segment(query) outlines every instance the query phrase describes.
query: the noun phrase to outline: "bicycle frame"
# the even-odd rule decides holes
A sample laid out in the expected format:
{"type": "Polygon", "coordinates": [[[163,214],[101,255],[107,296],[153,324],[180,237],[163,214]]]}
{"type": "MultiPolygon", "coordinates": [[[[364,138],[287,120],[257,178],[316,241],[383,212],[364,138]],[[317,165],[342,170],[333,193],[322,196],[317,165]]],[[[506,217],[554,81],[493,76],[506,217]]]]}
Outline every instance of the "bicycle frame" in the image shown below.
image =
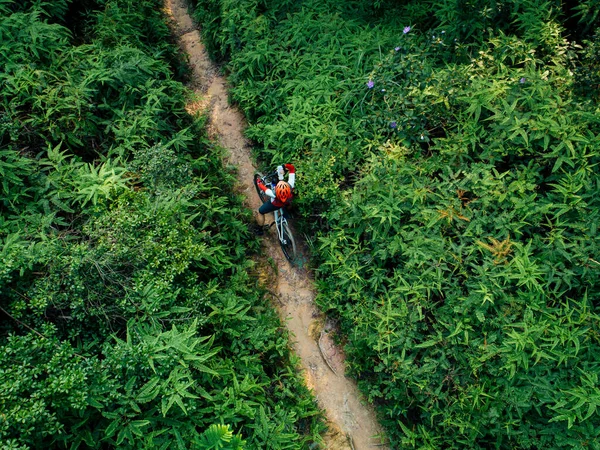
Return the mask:
{"type": "Polygon", "coordinates": [[[273,212],[274,216],[274,224],[275,222],[278,237],[281,242],[284,242],[283,229],[283,223],[287,223],[287,219],[285,217],[283,212],[283,208],[280,209],[273,212]]]}
{"type": "MultiPolygon", "coordinates": [[[[279,209],[273,212],[274,218],[274,223],[276,227],[278,237],[281,242],[284,240],[283,235],[283,224],[288,222],[283,212],[284,208],[279,209]]],[[[278,174],[274,173],[264,177],[263,181],[268,181],[269,185],[273,191],[275,189],[276,183],[272,181],[273,177],[278,174]]]]}

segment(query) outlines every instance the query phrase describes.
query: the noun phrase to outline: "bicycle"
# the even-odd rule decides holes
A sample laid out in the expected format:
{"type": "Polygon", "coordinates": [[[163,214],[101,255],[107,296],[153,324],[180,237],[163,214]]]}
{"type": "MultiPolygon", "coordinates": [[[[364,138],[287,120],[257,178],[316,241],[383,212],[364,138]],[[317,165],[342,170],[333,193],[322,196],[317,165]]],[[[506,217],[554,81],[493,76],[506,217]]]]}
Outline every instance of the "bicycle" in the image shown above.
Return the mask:
{"type": "MultiPolygon", "coordinates": [[[[276,225],[278,239],[283,252],[288,261],[293,265],[297,257],[297,253],[295,240],[289,226],[287,219],[287,212],[284,207],[273,212],[275,221],[269,226],[276,225]]],[[[253,179],[256,190],[262,202],[271,201],[270,197],[258,187],[258,181],[260,180],[268,187],[274,190],[276,185],[279,180],[277,172],[266,175],[256,172],[253,179]]]]}

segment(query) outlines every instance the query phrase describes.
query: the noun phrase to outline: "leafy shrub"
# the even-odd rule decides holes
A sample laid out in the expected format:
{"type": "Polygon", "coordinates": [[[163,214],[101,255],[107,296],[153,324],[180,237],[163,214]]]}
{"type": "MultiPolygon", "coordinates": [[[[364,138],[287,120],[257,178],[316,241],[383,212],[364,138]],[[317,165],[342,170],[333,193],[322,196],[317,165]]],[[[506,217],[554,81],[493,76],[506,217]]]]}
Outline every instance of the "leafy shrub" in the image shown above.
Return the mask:
{"type": "Polygon", "coordinates": [[[577,92],[593,101],[597,101],[599,97],[600,75],[600,67],[598,63],[600,54],[599,34],[597,31],[592,40],[587,41],[583,56],[581,60],[581,64],[576,67],[575,76],[577,92]]]}
{"type": "Polygon", "coordinates": [[[321,306],[340,317],[352,343],[349,349],[352,369],[374,402],[386,405],[387,414],[397,410],[395,419],[382,419],[392,432],[405,434],[396,445],[417,445],[435,436],[439,445],[450,446],[441,436],[452,436],[456,446],[514,445],[520,447],[556,445],[558,435],[563,445],[581,435],[580,443],[595,436],[583,419],[595,420],[578,409],[559,407],[571,396],[565,393],[579,388],[579,380],[571,377],[572,370],[587,370],[595,364],[596,332],[587,326],[597,320],[592,292],[597,292],[597,269],[591,259],[598,245],[593,226],[586,225],[584,216],[572,217],[573,228],[551,222],[562,215],[564,206],[554,205],[551,199],[533,201],[527,169],[499,174],[490,164],[473,164],[467,173],[425,161],[388,160],[384,168],[375,162],[342,208],[331,216],[336,226],[321,242],[321,306]],[[532,379],[552,378],[552,384],[526,393],[532,379]],[[506,428],[513,407],[523,419],[506,428]],[[568,242],[569,249],[552,247],[559,235],[568,242]],[[545,232],[531,225],[546,222],[550,228],[545,232]],[[548,421],[559,422],[545,438],[548,421]],[[583,423],[569,431],[577,418],[583,423]],[[559,424],[571,416],[569,426],[559,424]],[[419,411],[410,408],[412,403],[420,405],[419,411]],[[563,414],[551,413],[557,406],[563,414]]]}

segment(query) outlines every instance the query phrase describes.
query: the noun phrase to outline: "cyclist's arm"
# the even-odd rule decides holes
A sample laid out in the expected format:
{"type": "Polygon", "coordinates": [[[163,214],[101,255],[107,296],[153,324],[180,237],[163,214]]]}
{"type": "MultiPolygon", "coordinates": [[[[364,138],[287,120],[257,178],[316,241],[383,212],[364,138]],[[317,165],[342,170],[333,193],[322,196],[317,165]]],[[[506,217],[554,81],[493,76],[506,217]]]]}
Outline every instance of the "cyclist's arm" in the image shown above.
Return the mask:
{"type": "Polygon", "coordinates": [[[295,166],[292,164],[288,163],[278,167],[278,175],[280,180],[283,180],[284,170],[283,172],[284,167],[289,173],[288,178],[288,182],[292,188],[294,188],[295,182],[295,166]]]}
{"type": "Polygon", "coordinates": [[[256,185],[258,185],[259,189],[265,193],[265,194],[271,198],[275,199],[276,197],[276,196],[272,189],[268,188],[261,182],[260,182],[256,185]]]}

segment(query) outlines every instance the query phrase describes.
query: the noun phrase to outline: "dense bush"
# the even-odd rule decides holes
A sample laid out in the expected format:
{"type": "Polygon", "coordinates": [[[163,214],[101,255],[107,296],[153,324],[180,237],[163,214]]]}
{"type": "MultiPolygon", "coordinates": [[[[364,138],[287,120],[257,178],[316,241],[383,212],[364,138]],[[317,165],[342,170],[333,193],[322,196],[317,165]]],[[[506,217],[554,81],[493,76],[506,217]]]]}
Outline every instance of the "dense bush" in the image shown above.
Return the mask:
{"type": "Polygon", "coordinates": [[[186,91],[173,74],[185,72],[157,1],[104,0],[77,5],[70,2],[0,2],[0,19],[0,176],[0,440],[2,448],[242,448],[304,448],[318,440],[323,427],[317,406],[299,378],[285,332],[256,282],[247,274],[253,264],[246,256],[258,247],[247,231],[248,212],[229,189],[234,177],[222,170],[220,151],[205,138],[203,117],[194,118],[185,113],[186,91]]]}
{"type": "Polygon", "coordinates": [[[266,163],[293,159],[298,165],[301,210],[307,219],[304,225],[322,230],[313,244],[322,309],[339,319],[350,371],[379,411],[393,448],[600,448],[597,380],[599,374],[600,240],[597,229],[600,210],[597,168],[600,158],[597,75],[594,2],[585,2],[571,11],[556,2],[485,1],[419,2],[272,2],[268,7],[257,1],[235,2],[199,1],[197,17],[204,22],[213,53],[228,60],[234,98],[251,118],[248,135],[259,143],[266,163]]]}

